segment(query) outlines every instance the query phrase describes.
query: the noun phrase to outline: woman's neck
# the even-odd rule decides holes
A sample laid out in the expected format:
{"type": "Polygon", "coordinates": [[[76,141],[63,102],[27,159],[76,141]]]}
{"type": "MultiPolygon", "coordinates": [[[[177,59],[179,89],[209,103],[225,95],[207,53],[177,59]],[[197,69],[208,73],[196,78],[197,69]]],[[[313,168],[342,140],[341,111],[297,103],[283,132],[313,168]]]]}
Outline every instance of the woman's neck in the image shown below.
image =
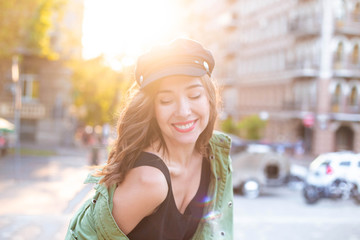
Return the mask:
{"type": "Polygon", "coordinates": [[[166,142],[167,151],[165,151],[162,147],[159,151],[159,148],[160,142],[155,142],[150,148],[146,150],[154,153],[161,157],[167,165],[180,165],[186,168],[189,164],[189,162],[198,157],[202,155],[195,149],[195,144],[189,144],[185,145],[185,144],[180,145],[178,144],[174,144],[170,142],[166,142]]]}

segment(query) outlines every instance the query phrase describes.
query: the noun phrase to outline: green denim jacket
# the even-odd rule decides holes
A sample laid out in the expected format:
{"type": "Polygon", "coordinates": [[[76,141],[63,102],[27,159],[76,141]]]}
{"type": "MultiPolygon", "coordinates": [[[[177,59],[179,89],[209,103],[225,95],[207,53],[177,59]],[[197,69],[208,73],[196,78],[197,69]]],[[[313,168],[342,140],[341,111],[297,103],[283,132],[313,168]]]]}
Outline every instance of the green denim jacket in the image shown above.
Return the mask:
{"type": "MultiPolygon", "coordinates": [[[[211,177],[209,189],[210,202],[204,209],[208,213],[200,223],[192,239],[195,240],[207,240],[212,239],[217,240],[224,239],[229,240],[233,239],[233,199],[232,178],[231,174],[232,170],[229,152],[230,152],[231,139],[227,136],[219,132],[214,132],[210,142],[211,151],[210,155],[211,177]]],[[[115,184],[108,189],[103,184],[98,184],[99,178],[91,176],[91,173],[84,183],[96,183],[95,188],[96,192],[93,198],[86,201],[73,217],[70,222],[66,237],[65,239],[85,239],[89,240],[96,239],[109,239],[128,240],[127,236],[119,229],[112,215],[112,199],[115,188],[115,184]]]]}

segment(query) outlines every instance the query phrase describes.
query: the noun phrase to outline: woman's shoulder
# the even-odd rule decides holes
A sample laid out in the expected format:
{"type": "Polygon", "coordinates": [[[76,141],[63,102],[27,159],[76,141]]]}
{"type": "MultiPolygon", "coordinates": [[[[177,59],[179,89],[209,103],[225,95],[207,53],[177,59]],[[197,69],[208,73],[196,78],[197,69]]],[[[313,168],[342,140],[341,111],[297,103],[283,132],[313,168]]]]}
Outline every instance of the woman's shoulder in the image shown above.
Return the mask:
{"type": "Polygon", "coordinates": [[[226,148],[230,148],[231,144],[231,137],[226,134],[222,132],[214,130],[211,138],[209,142],[219,146],[226,148]]]}
{"type": "Polygon", "coordinates": [[[152,166],[142,165],[131,169],[126,175],[123,182],[120,183],[116,188],[114,197],[116,201],[116,196],[120,196],[121,201],[127,201],[135,203],[147,202],[147,204],[154,205],[154,208],[164,201],[167,195],[168,191],[168,186],[167,181],[165,176],[161,170],[152,166]]]}
{"type": "Polygon", "coordinates": [[[158,155],[148,152],[142,152],[139,157],[135,163],[133,168],[128,172],[124,180],[124,182],[128,187],[135,188],[147,194],[151,195],[155,194],[165,199],[168,191],[168,184],[167,175],[168,175],[166,166],[158,155]]]}
{"type": "Polygon", "coordinates": [[[155,167],[147,165],[141,165],[139,166],[131,169],[128,173],[125,179],[126,182],[127,178],[131,183],[133,185],[137,185],[141,188],[146,187],[155,187],[159,186],[159,187],[167,189],[167,183],[166,178],[163,172],[159,169],[155,167]]]}

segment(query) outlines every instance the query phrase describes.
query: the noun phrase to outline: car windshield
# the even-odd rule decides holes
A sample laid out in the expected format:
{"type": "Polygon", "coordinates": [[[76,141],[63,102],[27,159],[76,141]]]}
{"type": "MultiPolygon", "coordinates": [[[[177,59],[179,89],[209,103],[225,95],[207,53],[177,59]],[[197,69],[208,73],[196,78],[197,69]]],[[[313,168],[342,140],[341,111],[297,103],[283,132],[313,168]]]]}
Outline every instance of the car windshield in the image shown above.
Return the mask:
{"type": "Polygon", "coordinates": [[[330,160],[326,159],[328,158],[322,155],[319,156],[314,160],[313,161],[310,165],[310,169],[314,170],[320,167],[320,166],[327,165],[329,164],[330,160]]]}

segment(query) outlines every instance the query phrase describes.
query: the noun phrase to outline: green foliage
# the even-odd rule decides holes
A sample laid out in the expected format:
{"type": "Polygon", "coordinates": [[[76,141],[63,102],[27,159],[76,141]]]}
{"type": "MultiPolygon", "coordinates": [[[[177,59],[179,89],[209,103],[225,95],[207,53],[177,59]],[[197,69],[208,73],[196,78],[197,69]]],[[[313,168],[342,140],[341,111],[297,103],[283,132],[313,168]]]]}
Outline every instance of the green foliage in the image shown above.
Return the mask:
{"type": "Polygon", "coordinates": [[[85,124],[94,126],[99,124],[110,123],[114,120],[114,117],[121,100],[121,97],[129,87],[130,79],[131,77],[124,72],[119,73],[104,64],[104,57],[99,57],[88,60],[74,60],[68,64],[73,72],[72,76],[73,94],[73,98],[74,104],[77,110],[79,119],[85,124]]]}
{"type": "Polygon", "coordinates": [[[227,133],[233,134],[238,136],[244,139],[253,140],[257,140],[261,139],[263,131],[266,126],[266,121],[261,120],[259,116],[257,115],[252,115],[245,117],[240,121],[236,121],[231,117],[229,117],[221,122],[220,124],[221,130],[227,133]]]}
{"type": "Polygon", "coordinates": [[[239,134],[239,130],[236,123],[233,119],[232,117],[228,117],[227,119],[223,120],[220,124],[221,130],[224,132],[232,134],[237,135],[239,134]]]}
{"type": "Polygon", "coordinates": [[[24,52],[30,53],[35,55],[52,59],[57,57],[56,53],[51,48],[51,40],[50,31],[54,21],[57,21],[57,13],[61,11],[61,7],[65,4],[65,0],[6,0],[0,2],[0,57],[7,57],[24,52]]]}
{"type": "Polygon", "coordinates": [[[251,115],[244,118],[238,123],[238,127],[240,131],[240,136],[244,138],[244,139],[253,140],[257,140],[261,139],[262,135],[262,131],[263,131],[266,125],[266,121],[259,119],[261,118],[257,115],[251,115]]]}

